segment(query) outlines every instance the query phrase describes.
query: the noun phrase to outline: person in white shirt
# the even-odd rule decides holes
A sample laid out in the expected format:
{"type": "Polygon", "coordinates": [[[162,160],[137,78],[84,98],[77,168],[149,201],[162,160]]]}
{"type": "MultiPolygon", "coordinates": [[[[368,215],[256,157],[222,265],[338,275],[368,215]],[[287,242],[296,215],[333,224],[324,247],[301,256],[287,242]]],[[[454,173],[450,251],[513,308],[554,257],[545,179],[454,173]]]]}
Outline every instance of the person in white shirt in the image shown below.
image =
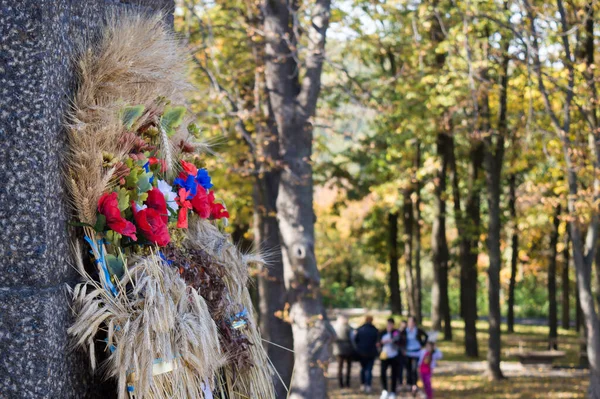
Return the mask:
{"type": "Polygon", "coordinates": [[[420,355],[420,351],[428,340],[428,335],[420,328],[416,324],[414,316],[409,316],[408,320],[407,327],[401,334],[401,342],[406,346],[404,347],[405,353],[405,363],[407,371],[407,384],[412,386],[412,391],[417,392],[417,383],[418,375],[417,371],[418,367],[418,360],[420,355]]]}
{"type": "Polygon", "coordinates": [[[387,320],[386,329],[380,333],[379,345],[381,349],[380,357],[381,361],[381,378],[383,390],[380,399],[390,399],[395,398],[396,387],[398,379],[399,359],[399,350],[398,343],[400,339],[400,332],[395,327],[395,322],[393,318],[387,320]],[[388,385],[387,372],[388,368],[391,368],[391,378],[389,386],[388,385]]]}

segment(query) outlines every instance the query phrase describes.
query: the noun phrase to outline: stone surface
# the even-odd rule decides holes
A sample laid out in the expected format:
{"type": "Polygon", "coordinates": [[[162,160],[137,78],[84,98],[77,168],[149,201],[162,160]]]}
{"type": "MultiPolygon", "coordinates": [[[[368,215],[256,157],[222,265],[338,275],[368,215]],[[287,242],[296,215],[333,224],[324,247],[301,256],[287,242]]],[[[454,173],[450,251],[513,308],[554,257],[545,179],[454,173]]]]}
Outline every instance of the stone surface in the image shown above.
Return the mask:
{"type": "Polygon", "coordinates": [[[0,398],[76,398],[102,396],[89,375],[89,367],[80,353],[69,351],[66,330],[70,323],[69,302],[65,287],[77,280],[69,258],[68,214],[64,187],[61,180],[61,157],[65,142],[64,131],[61,127],[63,113],[74,86],[72,61],[76,47],[85,37],[92,37],[101,23],[103,13],[134,9],[138,12],[153,10],[173,11],[173,0],[0,0],[0,398]]]}

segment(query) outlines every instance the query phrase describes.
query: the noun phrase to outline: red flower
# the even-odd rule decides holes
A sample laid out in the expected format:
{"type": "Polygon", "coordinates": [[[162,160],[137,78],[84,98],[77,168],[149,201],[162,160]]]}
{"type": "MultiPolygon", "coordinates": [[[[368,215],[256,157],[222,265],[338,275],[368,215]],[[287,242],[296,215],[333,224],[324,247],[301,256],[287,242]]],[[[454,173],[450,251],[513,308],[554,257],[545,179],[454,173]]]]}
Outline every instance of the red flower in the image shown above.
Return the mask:
{"type": "Polygon", "coordinates": [[[134,224],[128,221],[121,216],[121,213],[118,207],[117,192],[113,192],[109,194],[103,194],[98,203],[98,209],[99,213],[105,216],[108,227],[112,230],[122,235],[129,237],[135,241],[137,240],[136,234],[136,228],[134,224]]]}
{"type": "Polygon", "coordinates": [[[167,168],[166,162],[167,161],[163,159],[159,159],[155,157],[150,157],[148,162],[149,162],[150,165],[154,165],[158,163],[160,163],[160,173],[165,173],[167,168]]]}
{"type": "Polygon", "coordinates": [[[198,172],[197,168],[194,164],[181,160],[181,164],[185,172],[189,174],[190,175],[196,176],[198,172]]]}
{"type": "MultiPolygon", "coordinates": [[[[202,218],[206,219],[210,217],[211,211],[211,202],[208,194],[207,196],[206,190],[201,187],[199,187],[196,194],[190,201],[194,211],[202,218]]],[[[214,196],[213,199],[214,202],[214,196]]]]}
{"type": "Polygon", "coordinates": [[[229,214],[223,204],[213,202],[215,201],[214,192],[210,191],[208,195],[208,199],[210,206],[211,210],[210,211],[210,218],[212,219],[229,218],[229,214]]]}
{"type": "Polygon", "coordinates": [[[165,246],[170,242],[170,238],[167,225],[164,221],[162,215],[154,209],[149,207],[138,211],[136,204],[132,201],[132,205],[135,221],[139,229],[148,240],[160,246],[165,246]]]}
{"type": "Polygon", "coordinates": [[[189,193],[185,188],[180,188],[178,194],[175,200],[179,206],[178,220],[177,225],[178,228],[188,228],[188,219],[187,221],[188,209],[193,209],[191,202],[187,198],[189,193]]]}
{"type": "Polygon", "coordinates": [[[214,219],[229,218],[229,214],[224,205],[220,203],[213,203],[211,206],[211,218],[214,219]]]}
{"type": "Polygon", "coordinates": [[[162,192],[157,188],[155,187],[148,191],[148,196],[145,202],[148,208],[155,210],[162,218],[162,219],[166,225],[168,222],[168,214],[166,201],[162,192]]]}

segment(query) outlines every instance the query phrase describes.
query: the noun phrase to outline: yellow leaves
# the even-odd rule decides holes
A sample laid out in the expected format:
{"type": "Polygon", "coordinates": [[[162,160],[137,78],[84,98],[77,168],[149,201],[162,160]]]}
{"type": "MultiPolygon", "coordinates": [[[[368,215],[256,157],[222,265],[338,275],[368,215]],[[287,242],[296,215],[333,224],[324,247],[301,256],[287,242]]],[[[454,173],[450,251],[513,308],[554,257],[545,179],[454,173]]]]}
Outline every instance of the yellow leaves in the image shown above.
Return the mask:
{"type": "Polygon", "coordinates": [[[561,185],[554,187],[553,190],[552,190],[554,194],[558,196],[565,195],[566,195],[568,191],[568,187],[565,185],[561,185]]]}

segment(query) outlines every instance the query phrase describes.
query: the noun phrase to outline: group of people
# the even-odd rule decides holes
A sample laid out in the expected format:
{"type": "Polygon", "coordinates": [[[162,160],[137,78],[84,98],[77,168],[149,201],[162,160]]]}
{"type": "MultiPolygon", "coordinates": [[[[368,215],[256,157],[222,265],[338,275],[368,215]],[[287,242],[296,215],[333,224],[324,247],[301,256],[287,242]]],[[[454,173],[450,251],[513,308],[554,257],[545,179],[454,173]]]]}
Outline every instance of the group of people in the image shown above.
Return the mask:
{"type": "Polygon", "coordinates": [[[394,319],[389,317],[385,330],[379,331],[373,324],[373,316],[367,316],[363,325],[357,329],[353,329],[345,316],[340,315],[334,325],[336,336],[334,351],[338,361],[338,380],[341,388],[350,387],[350,378],[352,362],[358,360],[361,365],[360,379],[362,391],[369,394],[372,390],[372,370],[377,358],[381,359],[381,376],[382,388],[381,399],[395,398],[397,386],[402,390],[409,390],[416,394],[418,390],[417,383],[419,376],[422,382],[425,393],[428,399],[433,398],[431,379],[432,372],[442,355],[426,332],[417,326],[415,318],[411,316],[405,321],[401,321],[399,329],[396,328],[394,319]],[[391,373],[388,379],[388,369],[391,373]],[[403,383],[406,376],[406,385],[403,383]],[[344,378],[344,365],[346,373],[344,378]]]}

